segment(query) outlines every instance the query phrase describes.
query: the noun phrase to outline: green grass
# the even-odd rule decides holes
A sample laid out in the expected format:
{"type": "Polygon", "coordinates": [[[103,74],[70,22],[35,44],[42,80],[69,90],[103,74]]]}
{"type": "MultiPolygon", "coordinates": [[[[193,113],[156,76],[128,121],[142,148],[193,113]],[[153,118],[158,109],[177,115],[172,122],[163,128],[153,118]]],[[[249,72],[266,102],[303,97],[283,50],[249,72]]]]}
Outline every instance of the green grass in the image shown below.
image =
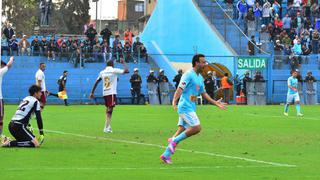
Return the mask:
{"type": "MultiPolygon", "coordinates": [[[[105,106],[47,106],[43,112],[44,126],[47,130],[64,132],[68,134],[45,132],[45,143],[40,149],[34,149],[4,148],[0,149],[0,159],[1,179],[132,179],[249,179],[320,179],[320,115],[319,106],[302,106],[302,112],[306,115],[301,118],[295,117],[295,108],[290,106],[289,117],[282,116],[283,106],[230,106],[227,111],[222,111],[212,106],[198,106],[197,113],[202,123],[202,133],[180,143],[173,159],[174,165],[165,165],[159,162],[159,156],[165,150],[156,145],[166,146],[168,138],[176,131],[177,115],[170,106],[117,106],[113,114],[112,126],[114,133],[106,135],[103,131],[105,106]],[[278,166],[271,163],[294,165],[297,167],[278,166]],[[260,162],[232,158],[239,157],[262,161],[260,162]],[[268,164],[262,162],[272,162],[268,164]]],[[[6,105],[5,110],[5,134],[8,135],[7,125],[17,106],[6,105]]],[[[36,124],[33,119],[33,127],[36,124]]]]}

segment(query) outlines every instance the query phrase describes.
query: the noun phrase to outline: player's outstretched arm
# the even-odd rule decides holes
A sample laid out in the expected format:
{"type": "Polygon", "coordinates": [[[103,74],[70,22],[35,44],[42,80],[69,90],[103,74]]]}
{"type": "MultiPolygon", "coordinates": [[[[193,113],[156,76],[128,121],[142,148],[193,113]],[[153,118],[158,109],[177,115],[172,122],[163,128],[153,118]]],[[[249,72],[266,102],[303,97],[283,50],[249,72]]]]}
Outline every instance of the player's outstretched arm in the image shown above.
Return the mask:
{"type": "Polygon", "coordinates": [[[94,98],[94,93],[96,88],[98,84],[102,79],[100,78],[96,80],[91,92],[89,98],[92,99],[94,98]]]}
{"type": "Polygon", "coordinates": [[[221,102],[222,98],[216,101],[211,98],[207,93],[202,93],[202,97],[204,98],[212,104],[215,105],[221,109],[226,109],[226,103],[221,102]]]}
{"type": "Polygon", "coordinates": [[[9,62],[7,63],[7,67],[10,68],[11,68],[14,61],[14,56],[11,56],[9,62]]]}
{"type": "Polygon", "coordinates": [[[177,102],[181,96],[183,91],[183,88],[182,90],[179,86],[175,92],[172,103],[172,105],[175,111],[176,109],[177,111],[177,102]]]}

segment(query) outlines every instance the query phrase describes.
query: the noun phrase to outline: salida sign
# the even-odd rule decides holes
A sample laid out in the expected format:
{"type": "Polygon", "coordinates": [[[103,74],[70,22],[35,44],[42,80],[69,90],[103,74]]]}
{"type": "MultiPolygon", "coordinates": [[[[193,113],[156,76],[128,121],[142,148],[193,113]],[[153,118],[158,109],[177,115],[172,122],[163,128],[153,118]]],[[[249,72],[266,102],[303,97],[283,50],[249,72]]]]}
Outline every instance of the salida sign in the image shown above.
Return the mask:
{"type": "Polygon", "coordinates": [[[265,69],[267,66],[267,59],[265,58],[246,57],[239,57],[238,60],[238,69],[265,69]]]}

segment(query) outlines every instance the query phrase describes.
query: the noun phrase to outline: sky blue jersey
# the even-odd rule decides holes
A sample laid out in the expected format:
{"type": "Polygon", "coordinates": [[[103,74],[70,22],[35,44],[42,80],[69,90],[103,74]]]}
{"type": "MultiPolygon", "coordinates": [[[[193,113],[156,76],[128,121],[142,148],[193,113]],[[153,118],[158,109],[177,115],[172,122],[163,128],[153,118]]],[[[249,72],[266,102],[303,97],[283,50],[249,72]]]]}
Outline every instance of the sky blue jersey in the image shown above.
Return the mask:
{"type": "Polygon", "coordinates": [[[183,74],[182,78],[178,87],[179,88],[183,89],[183,91],[178,104],[178,113],[180,114],[184,113],[195,112],[196,111],[196,107],[197,97],[201,94],[205,92],[204,87],[204,80],[201,74],[198,74],[192,69],[183,74]]]}
{"type": "MultiPolygon", "coordinates": [[[[288,86],[290,85],[292,87],[296,88],[297,90],[298,86],[298,79],[292,76],[290,77],[289,77],[287,82],[288,86]]],[[[297,93],[297,92],[293,90],[288,87],[288,94],[293,94],[297,93]]]]}

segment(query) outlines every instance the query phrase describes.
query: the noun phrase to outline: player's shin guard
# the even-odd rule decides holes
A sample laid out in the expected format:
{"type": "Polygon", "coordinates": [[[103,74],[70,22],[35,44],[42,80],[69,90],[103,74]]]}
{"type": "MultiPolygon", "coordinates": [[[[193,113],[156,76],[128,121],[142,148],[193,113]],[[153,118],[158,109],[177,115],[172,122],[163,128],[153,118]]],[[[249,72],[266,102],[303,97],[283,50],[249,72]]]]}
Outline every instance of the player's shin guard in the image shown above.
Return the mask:
{"type": "Polygon", "coordinates": [[[300,114],[300,110],[301,108],[300,104],[296,104],[296,108],[297,114],[300,114]]]}
{"type": "Polygon", "coordinates": [[[183,132],[173,139],[174,142],[178,144],[179,142],[187,138],[186,132],[185,131],[183,132]]]}
{"type": "Polygon", "coordinates": [[[287,113],[289,108],[289,103],[286,103],[285,105],[284,112],[287,113]]]}
{"type": "Polygon", "coordinates": [[[9,143],[9,147],[34,147],[36,146],[32,143],[34,142],[28,141],[19,142],[17,141],[12,141],[9,143]]]}

